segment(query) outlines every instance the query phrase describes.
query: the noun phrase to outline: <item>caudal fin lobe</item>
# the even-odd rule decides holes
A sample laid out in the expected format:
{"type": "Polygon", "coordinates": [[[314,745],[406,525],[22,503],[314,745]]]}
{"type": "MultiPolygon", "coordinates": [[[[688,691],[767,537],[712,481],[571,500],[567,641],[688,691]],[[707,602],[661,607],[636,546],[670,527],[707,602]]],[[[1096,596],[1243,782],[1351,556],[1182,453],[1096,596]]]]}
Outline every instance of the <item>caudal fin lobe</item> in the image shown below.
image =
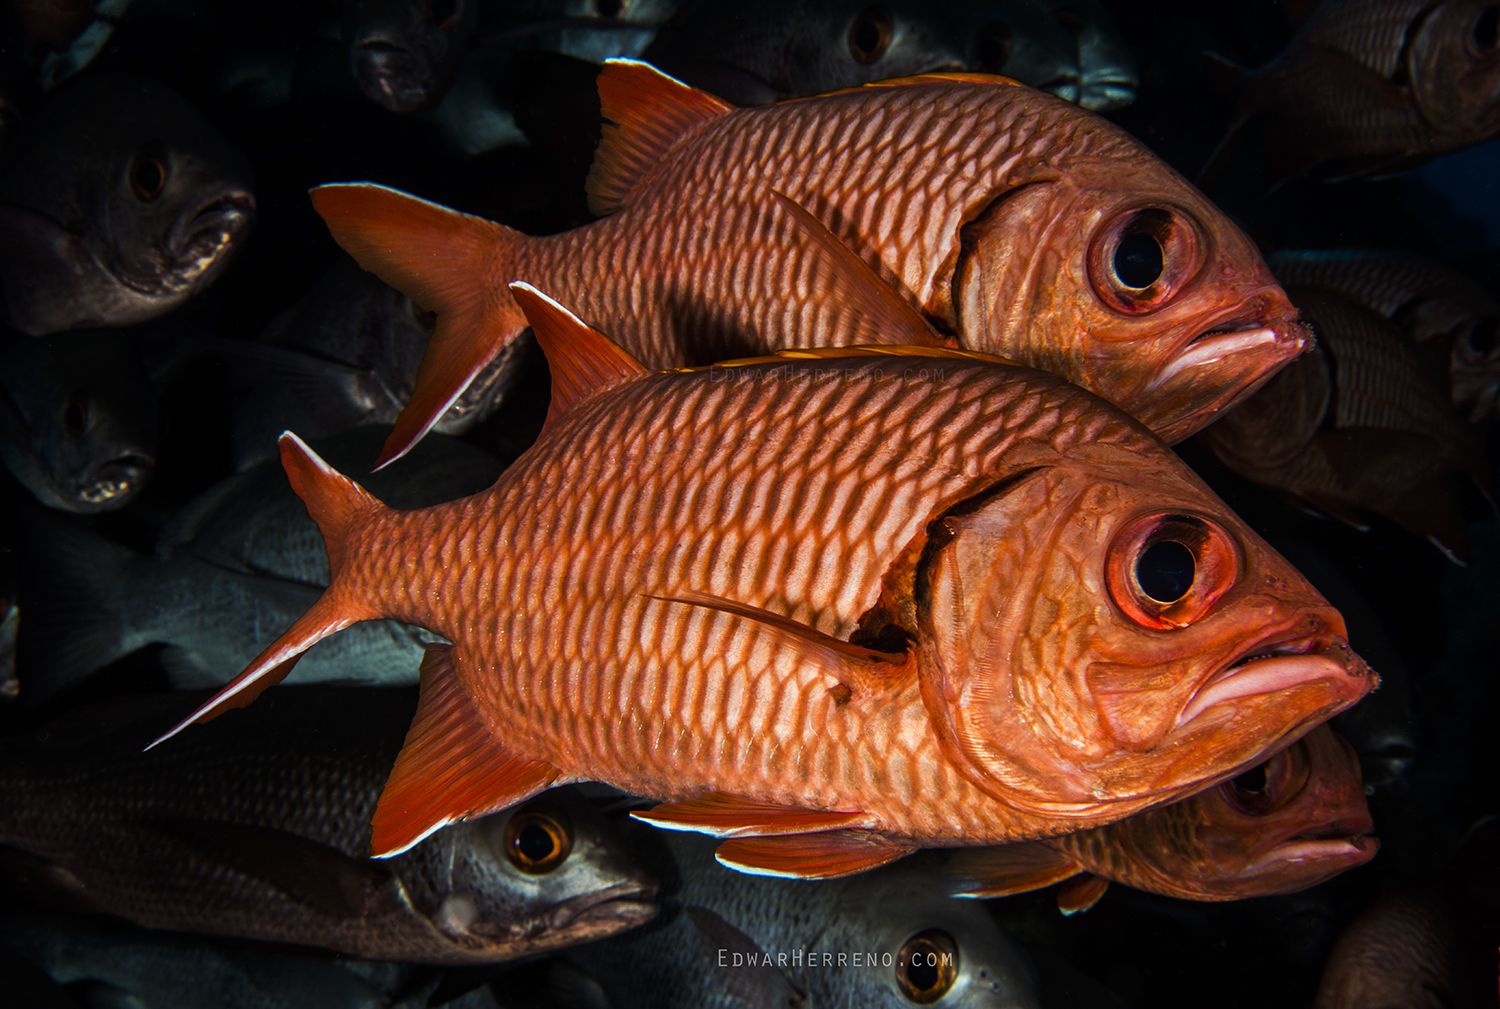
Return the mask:
{"type": "Polygon", "coordinates": [[[154,741],[148,749],[165,741],[195,722],[206,722],[228,710],[250,704],[263,690],[285,678],[303,653],[320,640],[356,622],[382,617],[369,600],[361,597],[360,587],[349,582],[347,560],[358,547],[360,527],[389,509],[352,480],[335,471],[294,434],[285,431],[279,441],[283,465],[294,490],[301,497],[324,538],[331,569],[331,583],[314,605],[226,686],[166,734],[154,741]]]}
{"type": "Polygon", "coordinates": [[[377,184],[327,184],[310,190],[313,205],[326,222],[335,240],[363,267],[411,298],[420,308],[437,313],[437,325],[415,379],[414,389],[376,463],[376,470],[407,452],[440,418],[473,379],[527,324],[506,288],[514,251],[527,237],[509,228],[377,184]]]}

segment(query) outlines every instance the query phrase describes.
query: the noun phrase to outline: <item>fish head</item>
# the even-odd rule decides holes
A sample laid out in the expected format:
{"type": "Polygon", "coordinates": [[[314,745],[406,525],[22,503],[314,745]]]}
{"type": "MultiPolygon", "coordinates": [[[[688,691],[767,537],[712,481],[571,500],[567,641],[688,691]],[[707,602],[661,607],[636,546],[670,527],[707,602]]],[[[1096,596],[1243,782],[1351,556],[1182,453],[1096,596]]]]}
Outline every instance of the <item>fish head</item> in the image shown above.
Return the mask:
{"type": "Polygon", "coordinates": [[[942,855],[928,851],[891,866],[844,881],[825,898],[832,904],[832,920],[820,933],[816,949],[859,951],[871,957],[869,963],[806,971],[809,1005],[913,1006],[930,1005],[970,1009],[1025,1009],[1040,1004],[1035,976],[1028,959],[982,904],[946,897],[941,874],[942,855]]]}
{"type": "Polygon", "coordinates": [[[1140,84],[1137,64],[1118,27],[1098,0],[1043,0],[1041,5],[1048,15],[1076,39],[1080,77],[1077,103],[1092,111],[1106,111],[1121,108],[1133,102],[1140,84]]]}
{"type": "Polygon", "coordinates": [[[1325,724],[1257,766],[1181,802],[1145,812],[1105,829],[1119,834],[1136,868],[1154,879],[1150,889],[1192,899],[1233,899],[1289,893],[1305,889],[1372,859],[1378,849],[1353,747],[1325,724]]]}
{"type": "Polygon", "coordinates": [[[1071,155],[1055,177],[1026,182],[996,197],[963,228],[952,294],[957,327],[966,346],[1058,373],[1125,410],[1170,444],[1183,439],[1255,390],[1282,366],[1312,345],[1311,336],[1248,237],[1188,183],[1127,137],[1105,138],[1101,129],[1094,150],[1071,155]]]}
{"type": "Polygon", "coordinates": [[[110,331],[82,331],[49,338],[11,338],[0,351],[0,460],[46,506],[76,513],[91,513],[119,508],[132,501],[149,482],[154,472],[158,424],[155,396],[137,352],[126,335],[110,331]]]}
{"type": "Polygon", "coordinates": [[[1448,0],[1437,5],[1423,20],[1407,54],[1405,69],[1419,110],[1430,125],[1441,134],[1454,135],[1448,150],[1466,146],[1500,133],[1500,8],[1490,0],[1448,0]]]}
{"type": "Polygon", "coordinates": [[[365,96],[393,113],[408,114],[432,108],[442,100],[471,47],[479,6],[477,0],[347,0],[341,8],[341,26],[354,79],[365,96]]]}
{"type": "Polygon", "coordinates": [[[1378,679],[1349,647],[1343,619],[1304,578],[1240,520],[1172,454],[1142,433],[1134,440],[1097,438],[1074,445],[1063,455],[1015,453],[1018,469],[932,523],[915,584],[924,700],[947,752],[977,785],[1012,808],[1065,820],[1103,822],[1191,793],[1282,748],[1373,689],[1378,679]]]}
{"type": "Polygon", "coordinates": [[[597,940],[649,921],[656,913],[657,881],[636,865],[599,812],[571,788],[558,788],[508,810],[451,827],[411,854],[424,862],[425,885],[407,889],[430,894],[422,909],[434,926],[454,943],[491,959],[508,959],[597,940]]]}
{"type": "Polygon", "coordinates": [[[1500,309],[1469,315],[1454,328],[1450,358],[1450,388],[1453,401],[1467,416],[1470,423],[1482,423],[1500,413],[1500,309]]]}

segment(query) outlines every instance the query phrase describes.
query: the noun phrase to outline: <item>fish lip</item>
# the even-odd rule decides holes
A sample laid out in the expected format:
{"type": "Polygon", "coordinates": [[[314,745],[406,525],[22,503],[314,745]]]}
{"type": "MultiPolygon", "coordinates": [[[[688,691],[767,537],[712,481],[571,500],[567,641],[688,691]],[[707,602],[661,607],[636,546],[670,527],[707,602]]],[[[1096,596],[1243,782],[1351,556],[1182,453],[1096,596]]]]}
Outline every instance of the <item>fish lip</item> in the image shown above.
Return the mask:
{"type": "Polygon", "coordinates": [[[197,249],[206,244],[218,248],[232,243],[251,223],[257,208],[253,195],[245,189],[230,189],[203,203],[190,213],[183,214],[174,225],[167,244],[174,261],[202,254],[197,249]]]}
{"type": "Polygon", "coordinates": [[[1336,837],[1317,837],[1315,832],[1297,835],[1276,845],[1269,851],[1255,859],[1245,870],[1245,875],[1254,875],[1274,870],[1289,864],[1301,864],[1311,862],[1341,862],[1362,863],[1374,857],[1379,847],[1378,839],[1369,833],[1355,834],[1342,834],[1336,837]]]}
{"type": "Polygon", "coordinates": [[[132,497],[149,482],[154,472],[155,460],[146,453],[136,451],[122,455],[90,468],[74,485],[74,496],[80,502],[95,510],[122,506],[128,498],[132,497]]]}
{"type": "Polygon", "coordinates": [[[1310,346],[1310,334],[1295,318],[1269,316],[1264,311],[1248,316],[1241,314],[1219,319],[1185,343],[1161,371],[1154,376],[1147,388],[1147,392],[1155,392],[1184,372],[1202,365],[1215,363],[1231,355],[1285,345],[1287,361],[1310,346]]]}
{"type": "Polygon", "coordinates": [[[1326,654],[1338,646],[1347,649],[1347,644],[1331,633],[1274,636],[1255,645],[1200,684],[1178,715],[1173,731],[1181,729],[1212,708],[1225,702],[1276,692],[1291,686],[1349,675],[1349,669],[1326,654]],[[1310,667],[1321,665],[1325,668],[1319,675],[1308,675],[1310,667]]]}
{"type": "Polygon", "coordinates": [[[582,894],[564,901],[545,915],[546,927],[557,932],[588,921],[603,919],[633,918],[640,913],[648,918],[656,913],[656,906],[653,900],[659,889],[655,883],[635,882],[623,882],[601,890],[582,894]]]}

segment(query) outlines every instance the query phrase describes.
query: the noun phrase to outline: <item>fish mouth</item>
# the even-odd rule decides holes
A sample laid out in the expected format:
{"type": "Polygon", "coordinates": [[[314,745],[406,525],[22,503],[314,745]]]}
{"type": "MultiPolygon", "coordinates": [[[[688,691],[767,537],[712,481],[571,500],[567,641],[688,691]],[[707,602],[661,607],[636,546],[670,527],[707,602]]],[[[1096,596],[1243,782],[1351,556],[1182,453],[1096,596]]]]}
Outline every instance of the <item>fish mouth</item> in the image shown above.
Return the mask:
{"type": "Polygon", "coordinates": [[[143,453],[128,453],[91,468],[74,486],[74,495],[79,505],[75,510],[82,512],[102,511],[122,507],[148,483],[154,471],[155,460],[143,453]]]}
{"type": "MultiPolygon", "coordinates": [[[[1365,662],[1342,641],[1330,635],[1320,634],[1263,642],[1213,675],[1198,688],[1179,714],[1173,731],[1185,728],[1214,707],[1227,703],[1279,692],[1323,680],[1341,681],[1352,676],[1373,678],[1373,673],[1365,662]]],[[[1359,696],[1375,686],[1371,683],[1359,696]]]]}
{"type": "Polygon", "coordinates": [[[566,931],[571,935],[582,933],[603,935],[642,923],[654,917],[658,909],[654,899],[658,890],[657,885],[637,882],[626,882],[575,897],[561,903],[546,914],[544,920],[547,929],[559,933],[566,931]]]}
{"type": "Polygon", "coordinates": [[[1109,111],[1125,107],[1133,103],[1137,96],[1139,81],[1134,75],[1128,75],[1121,71],[1106,71],[1085,74],[1083,81],[1079,103],[1083,108],[1096,112],[1109,111]]]}
{"type": "Polygon", "coordinates": [[[179,290],[205,281],[227,262],[228,254],[235,247],[254,221],[257,206],[253,195],[243,190],[230,190],[201,205],[194,211],[180,216],[167,239],[166,249],[170,263],[157,285],[164,290],[179,290]]]}
{"type": "Polygon", "coordinates": [[[1292,865],[1309,867],[1316,863],[1329,872],[1341,871],[1356,864],[1361,864],[1373,858],[1379,849],[1379,840],[1371,834],[1334,833],[1338,828],[1300,834],[1278,845],[1252,862],[1246,869],[1246,875],[1255,875],[1275,871],[1292,865]]]}

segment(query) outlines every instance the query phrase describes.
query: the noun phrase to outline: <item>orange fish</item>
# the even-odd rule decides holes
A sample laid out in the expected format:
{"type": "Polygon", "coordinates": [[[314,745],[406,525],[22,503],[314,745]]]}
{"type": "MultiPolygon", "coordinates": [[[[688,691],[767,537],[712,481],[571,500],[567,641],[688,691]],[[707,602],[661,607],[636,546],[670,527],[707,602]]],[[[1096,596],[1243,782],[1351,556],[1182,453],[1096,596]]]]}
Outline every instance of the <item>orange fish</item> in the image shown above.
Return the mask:
{"type": "Polygon", "coordinates": [[[420,709],[373,819],[373,851],[396,854],[441,825],[514,804],[555,783],[593,779],[666,802],[645,816],[654,824],[725,835],[721,860],[757,872],[820,878],[865,870],[920,847],[1002,843],[1086,828],[1183,796],[1286,745],[1363,695],[1377,680],[1350,649],[1341,616],[1136,421],[1057,377],[970,353],[906,347],[797,352],[725,366],[654,374],[533,288],[513,287],[551,366],[554,399],[541,437],[487,492],[435,508],[392,511],[285,434],[282,461],[326,539],[333,578],[321,599],[246,670],[174,731],[254,699],[316,641],[356,621],[395,616],[448,638],[423,661],[420,709]]]}
{"type": "Polygon", "coordinates": [[[1489,0],[1323,0],[1305,21],[1281,57],[1244,77],[1240,85],[1240,115],[1204,173],[1209,176],[1221,169],[1241,132],[1251,123],[1260,122],[1272,178],[1278,184],[1310,169],[1333,179],[1396,173],[1420,166],[1432,158],[1500,135],[1500,10],[1489,0]]]}
{"type": "Polygon", "coordinates": [[[1307,335],[1248,238],[1187,182],[1124,132],[1076,106],[1005,79],[978,75],[930,75],[742,110],[635,61],[610,61],[598,80],[606,126],[588,185],[591,207],[606,219],[555,236],[534,237],[373,184],[330,185],[312,190],[313,203],[345,251],[439,319],[413,393],[377,464],[393,460],[423,435],[467,384],[527,323],[506,285],[517,279],[544,288],[651,368],[693,365],[798,346],[918,342],[962,346],[1056,372],[1123,408],[1169,442],[1182,439],[1242,398],[1308,345],[1307,335]],[[848,293],[872,269],[948,337],[885,328],[848,293]]]}
{"type": "Polygon", "coordinates": [[[1430,540],[1452,558],[1461,560],[1467,549],[1460,499],[1466,482],[1487,492],[1488,480],[1476,435],[1455,412],[1443,385],[1389,320],[1357,303],[1319,288],[1293,288],[1293,298],[1320,335],[1316,352],[1301,357],[1203,433],[1204,441],[1229,468],[1253,481],[1276,488],[1360,529],[1367,527],[1358,510],[1380,513],[1430,540]]]}
{"type": "Polygon", "coordinates": [[[1348,298],[1389,318],[1448,378],[1452,402],[1474,424],[1492,420],[1500,413],[1500,304],[1464,273],[1439,261],[1412,252],[1380,250],[1331,250],[1327,251],[1282,251],[1271,256],[1270,266],[1279,281],[1286,285],[1321,287],[1348,298]]]}
{"type": "Polygon", "coordinates": [[[1289,893],[1307,888],[1371,859],[1377,851],[1355,751],[1325,724],[1255,768],[1182,801],[1148,810],[1110,825],[1042,841],[962,852],[947,867],[965,880],[962,896],[993,897],[1023,892],[1066,880],[1058,895],[1059,906],[1069,914],[1087,909],[1101,897],[1111,881],[1168,896],[1193,900],[1216,901],[1289,893]]]}

